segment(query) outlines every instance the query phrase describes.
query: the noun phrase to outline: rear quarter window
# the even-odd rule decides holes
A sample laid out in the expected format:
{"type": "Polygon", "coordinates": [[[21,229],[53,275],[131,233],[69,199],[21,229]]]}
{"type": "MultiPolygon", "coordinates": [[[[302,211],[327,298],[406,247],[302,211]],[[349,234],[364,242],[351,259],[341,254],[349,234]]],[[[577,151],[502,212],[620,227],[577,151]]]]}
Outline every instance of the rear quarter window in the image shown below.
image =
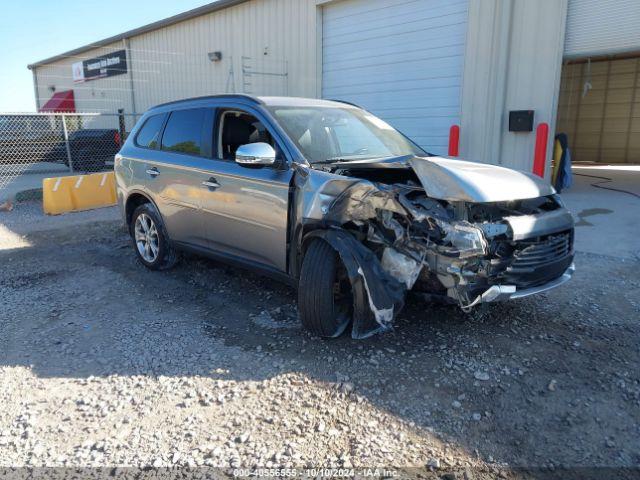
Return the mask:
{"type": "Polygon", "coordinates": [[[146,148],[156,149],[158,146],[161,131],[165,116],[164,114],[157,114],[149,117],[144,124],[137,135],[135,141],[136,145],[146,148]]]}

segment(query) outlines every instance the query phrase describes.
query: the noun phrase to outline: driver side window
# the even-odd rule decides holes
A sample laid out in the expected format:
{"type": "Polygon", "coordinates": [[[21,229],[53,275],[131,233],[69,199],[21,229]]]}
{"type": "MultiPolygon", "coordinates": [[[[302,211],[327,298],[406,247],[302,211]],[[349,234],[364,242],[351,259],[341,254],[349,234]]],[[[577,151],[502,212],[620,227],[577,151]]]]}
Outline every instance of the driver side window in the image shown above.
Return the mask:
{"type": "Polygon", "coordinates": [[[220,114],[218,122],[219,127],[218,136],[218,158],[233,161],[235,160],[235,153],[240,146],[248,144],[261,142],[270,144],[277,151],[277,158],[281,158],[280,150],[273,138],[265,126],[254,116],[238,110],[223,110],[220,114]]]}

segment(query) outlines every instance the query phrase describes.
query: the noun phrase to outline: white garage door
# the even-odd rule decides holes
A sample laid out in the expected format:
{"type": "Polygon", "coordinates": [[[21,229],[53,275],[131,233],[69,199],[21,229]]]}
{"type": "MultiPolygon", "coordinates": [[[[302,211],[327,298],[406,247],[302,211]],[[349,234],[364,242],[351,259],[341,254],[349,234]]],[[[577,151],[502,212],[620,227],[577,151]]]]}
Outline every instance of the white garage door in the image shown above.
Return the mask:
{"type": "Polygon", "coordinates": [[[569,0],[565,42],[565,57],[571,58],[640,51],[640,0],[569,0]]]}
{"type": "Polygon", "coordinates": [[[322,92],[324,98],[344,100],[357,104],[386,120],[430,152],[446,155],[449,127],[460,122],[462,76],[464,57],[468,0],[344,0],[327,4],[323,10],[323,59],[322,92]]]}

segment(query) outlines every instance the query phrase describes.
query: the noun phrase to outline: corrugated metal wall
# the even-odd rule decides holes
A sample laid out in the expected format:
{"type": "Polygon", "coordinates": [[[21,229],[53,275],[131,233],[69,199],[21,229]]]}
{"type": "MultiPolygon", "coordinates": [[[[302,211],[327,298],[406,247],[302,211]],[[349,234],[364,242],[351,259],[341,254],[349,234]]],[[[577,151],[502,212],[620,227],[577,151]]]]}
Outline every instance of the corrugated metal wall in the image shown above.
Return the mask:
{"type": "Polygon", "coordinates": [[[317,82],[316,47],[316,8],[313,0],[254,0],[132,38],[130,43],[134,65],[134,82],[136,89],[136,108],[142,111],[157,103],[186,97],[220,93],[238,92],[262,95],[316,96],[317,82]],[[210,62],[206,53],[220,50],[223,56],[221,62],[210,62]]]}
{"type": "Polygon", "coordinates": [[[569,0],[565,46],[565,57],[574,58],[640,50],[640,0],[569,0]]]}
{"type": "MultiPolygon", "coordinates": [[[[333,3],[320,0],[253,0],[131,38],[129,42],[131,59],[129,74],[98,80],[75,86],[78,108],[85,111],[114,111],[118,108],[141,113],[154,104],[191,96],[232,92],[293,95],[314,97],[320,94],[322,55],[319,43],[322,32],[318,4],[333,3]],[[222,62],[210,62],[206,54],[215,51],[222,51],[222,62]],[[134,88],[134,101],[129,86],[132,81],[134,88]]],[[[507,130],[508,111],[514,109],[534,109],[535,123],[548,122],[554,130],[564,41],[567,0],[470,0],[462,83],[461,155],[472,160],[531,170],[535,133],[514,133],[507,130]]],[[[71,64],[79,59],[74,58],[36,69],[42,105],[51,95],[46,86],[53,83],[58,91],[71,88],[71,64]]],[[[417,46],[407,41],[405,52],[390,52],[404,62],[411,49],[420,52],[430,44],[422,42],[417,46]]],[[[388,94],[394,97],[393,104],[403,99],[403,91],[395,89],[388,94]]],[[[83,53],[84,59],[97,56],[105,52],[105,48],[83,53]]],[[[121,49],[123,44],[109,46],[113,50],[121,49]]],[[[444,6],[463,5],[463,0],[444,6]]],[[[422,132],[407,132],[415,138],[422,132]]],[[[388,0],[392,4],[403,0],[388,0]]]]}
{"type": "Polygon", "coordinates": [[[625,163],[640,163],[640,58],[625,59],[566,65],[563,69],[558,116],[557,131],[568,134],[573,160],[579,162],[625,163]],[[591,89],[584,86],[591,85],[591,89]]]}
{"type": "MultiPolygon", "coordinates": [[[[535,128],[541,123],[547,123],[552,133],[555,126],[560,83],[565,22],[566,1],[556,0],[514,0],[513,6],[511,32],[508,47],[509,54],[507,68],[505,103],[503,113],[503,134],[501,140],[501,163],[506,166],[532,172],[535,139],[535,128]],[[534,110],[534,131],[529,133],[508,132],[508,115],[511,110],[534,110]]],[[[547,162],[549,165],[553,142],[550,138],[547,144],[547,162]]],[[[549,175],[550,169],[546,168],[545,174],[549,175]]]]}
{"type": "Polygon", "coordinates": [[[123,107],[127,113],[142,113],[151,106],[164,102],[194,96],[236,92],[260,95],[290,95],[316,97],[318,90],[318,69],[316,57],[316,0],[253,0],[143,34],[129,39],[128,74],[74,84],[71,77],[71,65],[75,62],[125,48],[125,42],[87,51],[77,56],[36,68],[38,87],[39,105],[43,105],[53,94],[48,87],[53,85],[57,91],[74,89],[77,110],[87,112],[114,112],[123,107]],[[222,51],[222,61],[210,62],[208,52],[222,51]]]}
{"type": "MultiPolygon", "coordinates": [[[[470,0],[469,17],[469,27],[464,69],[460,153],[469,160],[502,165],[527,171],[532,171],[535,137],[535,132],[508,132],[509,110],[535,110],[535,125],[544,122],[549,123],[552,132],[555,124],[558,94],[560,82],[567,1],[563,0],[470,0]]],[[[548,141],[547,160],[551,157],[552,141],[548,141]]]]}

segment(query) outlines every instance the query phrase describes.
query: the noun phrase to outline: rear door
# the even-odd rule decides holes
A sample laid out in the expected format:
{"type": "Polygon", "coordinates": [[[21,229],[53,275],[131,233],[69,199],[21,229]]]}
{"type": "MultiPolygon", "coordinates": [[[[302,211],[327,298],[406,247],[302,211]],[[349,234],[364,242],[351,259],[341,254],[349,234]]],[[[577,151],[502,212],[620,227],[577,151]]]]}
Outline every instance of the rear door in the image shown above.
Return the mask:
{"type": "Polygon", "coordinates": [[[210,185],[203,191],[201,199],[205,230],[212,249],[234,257],[250,261],[275,270],[286,272],[287,264],[287,230],[289,186],[292,174],[279,143],[265,117],[257,110],[247,106],[237,107],[232,104],[223,104],[216,112],[213,158],[209,172],[200,179],[210,185]],[[278,166],[248,167],[237,164],[234,160],[235,149],[242,144],[261,142],[271,143],[279,153],[278,166]],[[232,128],[223,133],[225,119],[232,128]],[[249,121],[244,128],[240,119],[249,121]]]}
{"type": "MultiPolygon", "coordinates": [[[[207,108],[193,108],[172,111],[166,119],[161,139],[151,139],[146,148],[153,149],[150,155],[146,155],[137,162],[136,177],[145,179],[142,182],[150,192],[160,210],[168,234],[171,240],[192,246],[206,248],[208,244],[202,222],[202,214],[200,210],[203,190],[202,182],[203,172],[210,164],[213,111],[207,108]]],[[[146,140],[144,126],[136,139],[138,146],[142,146],[146,140]]],[[[147,122],[152,122],[152,116],[147,122]]]]}

